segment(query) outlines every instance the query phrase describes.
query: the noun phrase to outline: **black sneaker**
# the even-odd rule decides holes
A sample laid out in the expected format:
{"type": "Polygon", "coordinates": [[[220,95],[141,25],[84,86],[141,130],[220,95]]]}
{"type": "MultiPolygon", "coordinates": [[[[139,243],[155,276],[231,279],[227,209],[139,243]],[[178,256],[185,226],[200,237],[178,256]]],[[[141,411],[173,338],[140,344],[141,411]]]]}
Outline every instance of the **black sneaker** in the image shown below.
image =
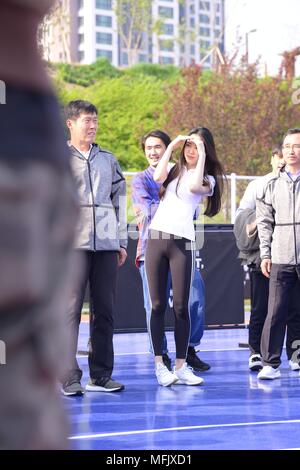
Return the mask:
{"type": "Polygon", "coordinates": [[[200,359],[196,354],[196,352],[194,348],[189,346],[187,355],[186,360],[187,364],[195,370],[201,372],[209,370],[211,366],[200,359]]]}
{"type": "Polygon", "coordinates": [[[115,392],[123,390],[125,388],[123,384],[117,382],[110,378],[107,378],[99,380],[94,379],[90,379],[87,385],[86,386],[86,391],[99,392],[115,392]]]}
{"type": "Polygon", "coordinates": [[[169,371],[173,371],[172,370],[171,360],[167,353],[164,353],[162,357],[164,365],[166,366],[169,371]]]}

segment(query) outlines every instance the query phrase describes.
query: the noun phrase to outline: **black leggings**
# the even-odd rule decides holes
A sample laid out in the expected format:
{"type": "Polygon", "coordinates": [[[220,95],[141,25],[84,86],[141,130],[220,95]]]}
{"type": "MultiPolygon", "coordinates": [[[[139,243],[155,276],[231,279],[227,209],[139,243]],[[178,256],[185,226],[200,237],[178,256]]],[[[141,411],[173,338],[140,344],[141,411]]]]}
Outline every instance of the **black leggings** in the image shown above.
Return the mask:
{"type": "Polygon", "coordinates": [[[163,343],[164,331],[164,317],[167,305],[167,285],[169,268],[172,276],[173,298],[173,307],[175,318],[175,330],[176,358],[185,360],[186,356],[190,334],[190,318],[188,305],[193,265],[193,253],[191,249],[191,242],[183,238],[176,238],[172,235],[152,230],[147,244],[145,256],[145,264],[152,306],[150,326],[151,339],[155,356],[161,356],[163,343]]]}

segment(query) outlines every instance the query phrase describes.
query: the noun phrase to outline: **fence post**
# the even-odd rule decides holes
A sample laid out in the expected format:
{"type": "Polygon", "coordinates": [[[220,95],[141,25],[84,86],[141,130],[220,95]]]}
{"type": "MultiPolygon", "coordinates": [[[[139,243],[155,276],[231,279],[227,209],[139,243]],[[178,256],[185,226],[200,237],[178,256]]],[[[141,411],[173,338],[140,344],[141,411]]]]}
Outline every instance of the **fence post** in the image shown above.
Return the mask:
{"type": "Polygon", "coordinates": [[[236,175],[235,173],[231,173],[230,177],[231,179],[231,224],[234,224],[235,220],[236,206],[236,175]]]}

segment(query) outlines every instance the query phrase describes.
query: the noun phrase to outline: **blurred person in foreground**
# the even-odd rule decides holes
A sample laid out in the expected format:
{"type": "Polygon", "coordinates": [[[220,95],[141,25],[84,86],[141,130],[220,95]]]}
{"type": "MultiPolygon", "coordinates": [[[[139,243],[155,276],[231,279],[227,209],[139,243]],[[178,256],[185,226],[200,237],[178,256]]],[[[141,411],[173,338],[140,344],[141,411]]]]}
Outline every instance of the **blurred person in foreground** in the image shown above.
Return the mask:
{"type": "Polygon", "coordinates": [[[5,104],[0,105],[0,218],[1,222],[0,241],[0,338],[1,342],[0,369],[0,449],[65,449],[69,447],[67,443],[68,427],[57,388],[58,376],[62,375],[67,353],[67,339],[64,326],[67,294],[71,283],[70,273],[75,272],[71,250],[78,211],[73,182],[69,166],[69,154],[65,141],[57,103],[37,50],[36,38],[38,25],[52,4],[51,0],[2,0],[0,4],[0,79],[5,85],[5,104]]]}

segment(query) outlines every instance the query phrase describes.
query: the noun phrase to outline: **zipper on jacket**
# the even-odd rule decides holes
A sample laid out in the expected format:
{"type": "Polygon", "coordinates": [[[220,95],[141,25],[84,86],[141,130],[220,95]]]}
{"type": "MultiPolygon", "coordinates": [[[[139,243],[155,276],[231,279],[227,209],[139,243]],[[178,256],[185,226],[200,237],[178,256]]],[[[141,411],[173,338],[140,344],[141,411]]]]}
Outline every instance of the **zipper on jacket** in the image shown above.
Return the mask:
{"type": "Polygon", "coordinates": [[[297,247],[296,227],[295,222],[295,195],[296,183],[294,180],[293,185],[293,220],[294,238],[295,256],[295,260],[297,266],[298,264],[297,247]]]}
{"type": "Polygon", "coordinates": [[[94,230],[93,237],[94,247],[94,251],[96,251],[96,221],[95,208],[95,204],[93,190],[91,175],[91,169],[89,160],[87,159],[88,170],[90,186],[91,190],[92,203],[93,215],[93,220],[94,230]]]}

